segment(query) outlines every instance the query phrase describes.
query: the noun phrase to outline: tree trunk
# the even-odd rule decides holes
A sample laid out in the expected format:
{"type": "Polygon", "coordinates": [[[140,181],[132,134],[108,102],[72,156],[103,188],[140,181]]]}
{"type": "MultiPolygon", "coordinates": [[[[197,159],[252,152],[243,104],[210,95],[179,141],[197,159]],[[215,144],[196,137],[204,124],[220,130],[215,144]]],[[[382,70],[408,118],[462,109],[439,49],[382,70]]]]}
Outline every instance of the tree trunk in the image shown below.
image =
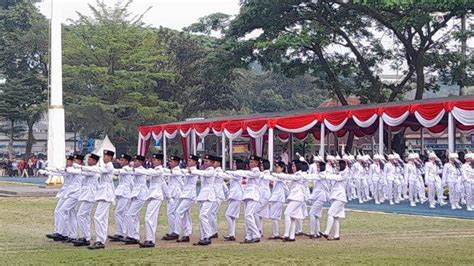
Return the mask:
{"type": "Polygon", "coordinates": [[[28,131],[28,136],[26,145],[25,158],[26,159],[28,159],[30,156],[33,144],[35,140],[34,138],[33,131],[33,127],[35,123],[33,120],[33,119],[27,121],[28,131]]]}
{"type": "Polygon", "coordinates": [[[349,131],[349,133],[345,149],[346,154],[347,153],[351,153],[352,150],[355,137],[355,133],[354,135],[353,131],[349,131]]]}
{"type": "Polygon", "coordinates": [[[420,52],[417,57],[416,62],[415,60],[416,78],[416,89],[415,100],[419,100],[423,98],[425,84],[424,67],[424,56],[423,52],[420,52]]]}
{"type": "Polygon", "coordinates": [[[406,130],[406,128],[395,135],[393,135],[392,148],[392,150],[401,155],[403,155],[404,154],[406,149],[405,143],[405,139],[404,135],[406,130]]]}
{"type": "Polygon", "coordinates": [[[11,124],[11,125],[9,137],[9,144],[8,149],[9,159],[12,160],[13,158],[13,146],[14,130],[14,120],[12,119],[10,120],[11,124]]]}

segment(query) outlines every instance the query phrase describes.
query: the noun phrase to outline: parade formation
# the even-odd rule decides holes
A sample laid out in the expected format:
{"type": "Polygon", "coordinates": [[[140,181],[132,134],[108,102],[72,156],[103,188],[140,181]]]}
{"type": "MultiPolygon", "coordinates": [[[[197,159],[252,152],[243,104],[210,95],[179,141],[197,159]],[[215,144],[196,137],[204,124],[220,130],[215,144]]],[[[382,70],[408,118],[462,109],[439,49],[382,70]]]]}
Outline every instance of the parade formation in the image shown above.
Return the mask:
{"type": "Polygon", "coordinates": [[[72,244],[77,247],[86,246],[90,249],[104,249],[107,240],[146,248],[155,247],[157,236],[157,228],[161,205],[165,200],[168,230],[161,240],[189,243],[192,230],[191,208],[199,207],[200,240],[193,245],[207,246],[219,237],[218,216],[222,203],[228,201],[225,216],[228,230],[223,238],[226,242],[240,240],[242,244],[259,243],[266,235],[268,240],[295,241],[297,235],[305,235],[312,239],[341,240],[340,229],[341,219],[345,218],[345,203],[355,200],[361,204],[372,201],[379,205],[387,201],[391,206],[407,200],[412,207],[428,202],[430,209],[449,204],[453,210],[465,208],[469,211],[474,210],[474,154],[469,152],[464,155],[464,163],[460,161],[457,153],[450,153],[444,165],[434,152],[429,152],[425,162],[417,153],[409,153],[404,160],[396,153],[386,155],[376,154],[372,156],[360,154],[313,156],[309,162],[299,156],[288,165],[280,161],[274,163],[274,171],[270,171],[270,162],[257,156],[250,156],[247,161],[235,160],[235,169],[224,171],[221,166],[222,158],[209,154],[202,157],[191,155],[185,160],[177,156],[170,156],[166,163],[163,154],[152,154],[152,167],[144,168],[145,157],[140,155],[130,156],[122,153],[118,159],[121,168],[115,169],[113,165],[114,152],[105,150],[103,154],[89,154],[85,165],[83,155],[77,154],[66,157],[66,168],[48,168],[42,173],[63,176],[65,183],[57,195],[58,200],[54,213],[54,232],[46,236],[53,240],[72,244]],[[115,233],[108,236],[109,212],[111,204],[115,205],[115,233]],[[244,238],[238,239],[236,225],[240,217],[243,206],[244,238]],[[145,206],[145,240],[140,239],[140,212],[145,206]],[[320,221],[324,206],[328,206],[326,228],[322,231],[320,221]],[[91,243],[91,212],[94,206],[95,241],[91,243]],[[303,232],[303,222],[309,215],[309,232],[303,232]],[[271,222],[271,232],[263,232],[264,221],[271,222]],[[113,176],[118,176],[118,184],[114,185],[113,176]],[[284,223],[284,233],[280,234],[280,226],[284,223]],[[180,169],[180,162],[186,165],[180,169]],[[444,192],[445,188],[448,192],[447,198],[444,192]]]}

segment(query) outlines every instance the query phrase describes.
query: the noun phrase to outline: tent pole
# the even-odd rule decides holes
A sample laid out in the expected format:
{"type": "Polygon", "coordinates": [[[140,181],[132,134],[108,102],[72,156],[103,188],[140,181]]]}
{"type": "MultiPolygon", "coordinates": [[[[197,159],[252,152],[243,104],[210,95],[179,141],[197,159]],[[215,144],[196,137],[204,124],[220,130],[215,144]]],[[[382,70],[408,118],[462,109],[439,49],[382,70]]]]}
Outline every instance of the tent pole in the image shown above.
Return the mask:
{"type": "Polygon", "coordinates": [[[381,155],[385,154],[384,153],[384,140],[383,136],[384,128],[384,123],[382,118],[380,115],[379,120],[378,138],[378,153],[381,155]]]}
{"type": "Polygon", "coordinates": [[[324,159],[325,147],[325,127],[324,123],[321,123],[320,132],[320,143],[319,156],[322,156],[324,159]]]}
{"type": "Polygon", "coordinates": [[[270,171],[273,171],[274,151],[274,130],[273,128],[269,128],[268,131],[268,159],[270,163],[270,171]]]}
{"type": "Polygon", "coordinates": [[[222,142],[221,140],[222,147],[221,145],[222,153],[222,169],[225,170],[225,165],[226,161],[225,154],[225,143],[226,145],[225,134],[223,130],[222,135],[222,142]]]}

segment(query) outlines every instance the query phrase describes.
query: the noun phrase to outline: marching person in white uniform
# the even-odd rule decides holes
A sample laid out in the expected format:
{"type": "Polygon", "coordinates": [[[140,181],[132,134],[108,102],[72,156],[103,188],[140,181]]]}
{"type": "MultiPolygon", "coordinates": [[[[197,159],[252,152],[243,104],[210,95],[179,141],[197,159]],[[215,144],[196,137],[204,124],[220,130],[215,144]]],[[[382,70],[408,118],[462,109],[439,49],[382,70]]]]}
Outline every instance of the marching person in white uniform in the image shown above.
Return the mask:
{"type": "Polygon", "coordinates": [[[387,187],[387,196],[390,205],[394,205],[394,203],[399,203],[399,198],[397,194],[396,185],[396,180],[398,180],[397,171],[397,169],[395,165],[395,157],[393,154],[389,154],[388,157],[388,161],[384,166],[383,177],[386,181],[387,187]]]}
{"type": "Polygon", "coordinates": [[[95,196],[95,201],[98,202],[94,217],[94,223],[96,231],[96,242],[87,248],[92,250],[97,249],[104,249],[107,238],[109,214],[110,204],[115,202],[114,186],[112,176],[114,171],[114,167],[112,161],[115,153],[112,151],[104,150],[103,155],[103,161],[104,165],[97,164],[93,166],[80,166],[82,172],[89,172],[99,174],[97,189],[95,196]]]}
{"type": "Polygon", "coordinates": [[[474,197],[473,193],[474,189],[474,173],[473,164],[474,154],[469,152],[465,156],[465,162],[462,167],[462,175],[463,173],[462,183],[465,189],[466,203],[466,208],[469,212],[474,210],[474,197]]]}
{"type": "MultiPolygon", "coordinates": [[[[276,240],[283,239],[279,232],[279,221],[281,220],[283,205],[286,201],[286,198],[289,192],[288,188],[285,183],[285,182],[277,178],[273,178],[271,181],[273,182],[273,187],[271,196],[269,200],[270,204],[270,218],[272,221],[272,236],[268,238],[271,240],[276,240]]],[[[280,161],[275,164],[275,173],[277,174],[285,172],[286,166],[283,161],[280,161]]]]}
{"type": "Polygon", "coordinates": [[[376,154],[375,154],[373,158],[375,162],[371,164],[369,170],[369,178],[372,182],[372,196],[375,200],[375,204],[379,204],[383,202],[384,200],[383,184],[384,180],[383,175],[383,167],[382,160],[384,159],[382,155],[376,154]]]}
{"type": "Polygon", "coordinates": [[[262,176],[259,180],[259,185],[260,199],[259,204],[257,208],[256,218],[256,222],[259,229],[261,235],[263,235],[263,224],[264,219],[270,219],[270,207],[269,200],[271,196],[270,183],[271,176],[270,169],[270,162],[267,160],[262,160],[261,164],[262,176]]]}
{"type": "Polygon", "coordinates": [[[187,169],[182,169],[184,179],[184,183],[180,197],[180,202],[177,209],[178,218],[178,232],[181,237],[177,242],[190,242],[190,236],[192,233],[192,228],[191,209],[195,201],[197,196],[196,187],[198,176],[190,174],[191,171],[198,169],[198,165],[199,157],[195,155],[190,155],[187,161],[187,169]]]}
{"type": "Polygon", "coordinates": [[[438,165],[437,160],[439,160],[437,156],[434,152],[430,152],[428,155],[429,162],[428,160],[425,164],[425,180],[428,186],[428,196],[430,208],[435,208],[436,202],[435,196],[437,196],[437,199],[441,206],[445,205],[443,198],[443,188],[440,176],[441,172],[442,174],[442,169],[438,165]]]}
{"type": "Polygon", "coordinates": [[[346,191],[345,192],[346,181],[344,171],[346,171],[347,166],[345,162],[341,160],[339,167],[340,173],[335,172],[331,173],[326,170],[321,176],[322,177],[328,180],[331,188],[330,196],[329,196],[331,203],[330,207],[328,211],[328,218],[325,232],[322,234],[325,239],[332,240],[340,240],[340,219],[345,218],[345,209],[344,207],[347,202],[346,191]],[[330,237],[331,232],[333,232],[332,237],[330,237]]]}
{"type": "Polygon", "coordinates": [[[260,242],[261,235],[259,229],[257,225],[255,216],[257,215],[256,211],[260,200],[260,191],[258,187],[260,183],[259,179],[262,178],[262,174],[260,170],[260,166],[261,158],[257,156],[250,156],[249,161],[249,165],[250,171],[246,170],[238,170],[230,173],[237,176],[244,177],[247,179],[247,183],[244,188],[244,192],[243,196],[245,217],[245,239],[241,244],[247,244],[256,243],[260,242]]]}
{"type": "MultiPolygon", "coordinates": [[[[223,236],[225,241],[236,241],[235,235],[236,227],[236,221],[240,216],[240,208],[243,196],[243,190],[241,182],[242,177],[237,175],[229,174],[227,180],[225,180],[229,182],[229,187],[228,206],[225,215],[227,223],[228,228],[228,232],[227,236],[223,236]]],[[[235,160],[236,170],[246,170],[246,163],[239,159],[235,160]]]]}
{"type": "Polygon", "coordinates": [[[133,177],[133,186],[130,199],[130,205],[127,211],[126,216],[126,226],[127,236],[124,241],[126,245],[139,244],[139,240],[140,236],[139,232],[140,226],[140,212],[148,198],[148,189],[146,181],[146,177],[148,174],[148,170],[143,167],[143,164],[145,160],[145,157],[140,155],[136,155],[133,157],[132,168],[129,172],[133,177]]]}
{"type": "Polygon", "coordinates": [[[163,154],[152,154],[152,160],[153,168],[149,169],[145,169],[147,174],[150,179],[150,184],[148,189],[148,193],[146,197],[147,205],[145,216],[145,233],[146,237],[144,242],[139,244],[140,248],[150,248],[155,247],[156,237],[156,230],[158,223],[159,211],[162,203],[166,196],[168,192],[166,183],[163,177],[170,173],[170,170],[163,167],[163,154]]]}
{"type": "Polygon", "coordinates": [[[442,181],[443,185],[448,185],[449,193],[449,200],[452,209],[463,209],[459,204],[460,198],[461,175],[462,175],[460,163],[457,160],[459,155],[455,153],[450,153],[448,157],[449,161],[444,165],[442,177],[442,181]]]}
{"type": "Polygon", "coordinates": [[[168,163],[169,170],[177,174],[171,174],[168,178],[169,197],[167,199],[167,211],[168,229],[168,233],[162,237],[162,240],[179,240],[178,221],[177,208],[179,204],[182,187],[184,184],[182,177],[181,172],[179,165],[181,158],[177,156],[170,156],[168,163]]]}
{"type": "Polygon", "coordinates": [[[354,163],[353,168],[353,173],[356,185],[357,198],[358,198],[360,204],[364,203],[366,201],[367,197],[365,194],[365,188],[366,184],[364,182],[365,169],[364,168],[364,157],[361,155],[357,155],[357,161],[354,163]]]}
{"type": "MultiPolygon", "coordinates": [[[[69,191],[71,183],[74,182],[75,177],[65,171],[68,168],[72,168],[74,156],[66,156],[66,169],[52,168],[46,168],[46,170],[40,170],[39,173],[41,174],[56,175],[60,175],[64,178],[64,182],[61,188],[58,192],[56,196],[58,200],[54,212],[54,234],[47,234],[46,237],[54,240],[55,241],[66,241],[70,238],[72,239],[77,236],[67,229],[72,226],[66,219],[65,215],[60,215],[63,210],[63,205],[67,202],[69,197],[67,195],[69,191]]],[[[80,190],[80,180],[75,182],[77,183],[80,190]]],[[[68,217],[70,212],[66,212],[68,217]]],[[[76,228],[77,226],[77,220],[76,222],[76,228]]],[[[75,227],[74,230],[75,233],[75,227]]]]}
{"type": "Polygon", "coordinates": [[[199,241],[193,245],[201,245],[203,246],[211,244],[212,228],[210,222],[210,214],[213,204],[217,201],[214,186],[214,181],[216,173],[213,165],[218,159],[218,157],[211,155],[205,155],[202,166],[204,170],[200,170],[196,169],[191,170],[191,174],[199,176],[201,184],[201,189],[199,194],[196,200],[199,202],[200,206],[199,212],[200,228],[200,234],[201,236],[199,241]]]}
{"type": "MultiPolygon", "coordinates": [[[[309,238],[314,239],[321,238],[321,234],[320,219],[322,216],[323,209],[323,205],[329,200],[329,188],[326,180],[322,179],[317,179],[313,181],[313,190],[310,196],[311,206],[309,213],[310,219],[310,225],[309,238]]],[[[323,160],[323,158],[319,156],[315,156],[314,160],[315,164],[310,165],[309,174],[319,175],[320,172],[326,171],[326,165],[323,160]]]]}
{"type": "Polygon", "coordinates": [[[120,242],[125,240],[126,234],[126,225],[125,221],[127,212],[130,204],[131,191],[133,187],[133,176],[129,173],[131,170],[130,164],[132,159],[130,155],[125,154],[121,154],[119,161],[121,169],[116,169],[113,173],[119,177],[119,183],[115,190],[116,199],[115,216],[115,233],[113,236],[109,236],[109,240],[112,242],[120,242]]]}
{"type": "Polygon", "coordinates": [[[414,153],[410,153],[408,156],[408,161],[405,165],[404,174],[405,178],[408,182],[409,188],[408,195],[409,193],[410,206],[415,207],[416,205],[416,200],[415,202],[416,195],[418,178],[417,173],[415,162],[416,157],[414,153]]]}
{"type": "Polygon", "coordinates": [[[213,165],[215,170],[216,175],[214,181],[214,187],[217,199],[213,206],[211,210],[210,222],[212,231],[211,239],[218,238],[218,214],[221,204],[225,200],[225,196],[227,192],[227,187],[224,182],[224,179],[226,176],[221,166],[222,157],[215,157],[216,160],[213,165]]]}
{"type": "MultiPolygon", "coordinates": [[[[78,174],[82,176],[82,181],[81,192],[78,200],[81,204],[77,212],[78,230],[79,228],[78,239],[75,241],[73,241],[74,246],[89,246],[91,237],[90,230],[91,218],[90,214],[94,203],[97,189],[98,181],[100,174],[93,172],[81,171],[79,164],[74,164],[74,168],[76,168],[78,174]]],[[[90,154],[87,160],[87,166],[95,166],[98,162],[101,156],[94,154],[90,154]]]]}

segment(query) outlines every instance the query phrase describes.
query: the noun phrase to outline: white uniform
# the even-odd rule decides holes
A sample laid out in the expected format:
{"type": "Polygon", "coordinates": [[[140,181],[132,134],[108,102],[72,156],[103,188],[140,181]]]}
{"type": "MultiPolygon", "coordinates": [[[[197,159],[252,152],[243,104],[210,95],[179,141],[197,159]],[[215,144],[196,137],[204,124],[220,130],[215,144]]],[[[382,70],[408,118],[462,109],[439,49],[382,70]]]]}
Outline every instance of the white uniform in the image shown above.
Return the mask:
{"type": "Polygon", "coordinates": [[[256,222],[260,232],[263,233],[263,223],[262,219],[269,219],[270,215],[270,207],[269,200],[271,196],[270,183],[270,181],[271,175],[269,170],[265,170],[264,172],[263,170],[262,176],[259,180],[259,187],[260,199],[259,203],[257,207],[256,218],[256,222]]]}
{"type": "Polygon", "coordinates": [[[406,180],[408,181],[409,189],[408,193],[409,195],[410,205],[415,207],[416,203],[415,201],[416,197],[417,186],[418,179],[417,170],[415,164],[412,162],[408,162],[405,166],[405,171],[404,175],[406,180]]]}
{"type": "Polygon", "coordinates": [[[80,175],[80,171],[71,167],[67,167],[65,170],[66,173],[63,175],[67,181],[68,185],[67,190],[63,196],[65,200],[62,205],[59,213],[62,221],[64,225],[67,230],[67,236],[72,239],[75,239],[77,236],[77,208],[78,199],[81,193],[82,181],[82,176],[80,175]]]}
{"type": "Polygon", "coordinates": [[[159,212],[160,207],[164,199],[167,192],[166,185],[164,178],[166,172],[169,172],[169,170],[164,168],[160,165],[152,169],[148,169],[147,174],[150,178],[150,183],[146,200],[148,203],[145,216],[145,221],[146,241],[150,241],[155,243],[156,235],[156,230],[158,222],[159,212]]]}
{"type": "Polygon", "coordinates": [[[108,227],[109,211],[111,203],[115,202],[115,198],[113,181],[112,176],[114,171],[114,167],[111,161],[102,166],[97,165],[93,166],[83,166],[82,171],[90,172],[94,173],[99,174],[97,189],[94,200],[98,202],[95,213],[94,217],[94,221],[96,232],[96,241],[105,244],[107,237],[108,227]]]}
{"type": "Polygon", "coordinates": [[[395,182],[400,178],[397,175],[397,170],[395,166],[392,162],[388,161],[384,166],[383,177],[384,178],[387,185],[387,196],[390,203],[390,204],[394,204],[394,201],[398,203],[399,199],[397,195],[396,184],[395,182]]]}
{"type": "Polygon", "coordinates": [[[255,217],[259,201],[260,201],[259,180],[262,175],[258,167],[253,167],[250,171],[238,170],[232,173],[238,176],[247,178],[247,183],[244,188],[243,199],[244,203],[245,221],[245,226],[246,234],[245,239],[249,241],[253,239],[260,239],[261,235],[258,227],[256,221],[255,217]]]}
{"type": "Polygon", "coordinates": [[[126,214],[127,237],[137,240],[139,240],[140,236],[139,232],[140,224],[140,216],[139,218],[140,211],[148,198],[148,188],[146,182],[146,176],[150,172],[142,166],[131,169],[133,170],[129,173],[133,176],[133,188],[131,192],[131,199],[130,206],[126,214]]]}
{"type": "Polygon", "coordinates": [[[443,203],[443,188],[441,183],[441,179],[439,175],[441,173],[441,169],[438,168],[436,164],[431,161],[429,161],[425,163],[425,180],[428,186],[428,197],[431,209],[432,208],[434,208],[436,203],[435,196],[436,194],[439,203],[443,203]]]}
{"type": "MultiPolygon", "coordinates": [[[[322,179],[317,179],[313,181],[313,190],[311,194],[309,199],[312,203],[309,214],[310,214],[310,235],[314,236],[319,235],[320,229],[320,220],[319,220],[322,216],[323,205],[329,201],[329,195],[330,189],[329,185],[326,180],[322,179]]],[[[309,173],[314,174],[319,174],[318,170],[313,170],[309,173]]],[[[332,167],[326,170],[333,171],[332,167]]]]}
{"type": "Polygon", "coordinates": [[[201,189],[199,194],[196,200],[200,203],[199,217],[200,221],[200,228],[201,240],[209,239],[213,234],[210,222],[210,212],[213,205],[217,200],[215,191],[214,186],[214,181],[216,173],[213,167],[209,167],[205,170],[191,170],[191,174],[200,176],[201,185],[201,189]]]}
{"type": "Polygon", "coordinates": [[[361,162],[358,161],[354,163],[353,168],[353,173],[356,185],[357,195],[358,200],[359,198],[359,203],[362,203],[367,200],[367,196],[365,193],[366,187],[366,183],[364,183],[364,179],[365,171],[364,167],[361,162]]]}
{"type": "Polygon", "coordinates": [[[225,214],[227,222],[228,228],[228,236],[235,236],[236,220],[240,215],[240,206],[243,196],[243,189],[241,183],[241,177],[231,174],[228,175],[229,181],[229,187],[228,206],[225,214]]]}
{"type": "MultiPolygon", "coordinates": [[[[168,182],[168,186],[170,195],[167,201],[167,207],[168,229],[168,234],[175,234],[179,235],[178,228],[177,229],[178,223],[178,216],[176,211],[178,206],[183,184],[182,176],[178,174],[179,175],[173,175],[173,174],[169,176],[168,182]]],[[[171,170],[177,173],[181,171],[178,165],[171,170]]]]}
{"type": "Polygon", "coordinates": [[[83,238],[89,241],[90,239],[90,219],[90,215],[95,199],[96,192],[97,190],[98,180],[100,176],[98,173],[81,171],[77,173],[83,177],[81,187],[81,192],[79,196],[78,201],[82,203],[79,208],[77,213],[78,227],[80,229],[79,238],[83,238]]]}
{"type": "Polygon", "coordinates": [[[331,205],[328,211],[328,220],[325,232],[325,235],[329,235],[331,231],[333,231],[334,238],[339,238],[339,218],[345,218],[345,210],[344,206],[347,200],[345,189],[346,184],[345,176],[340,174],[334,174],[326,173],[325,177],[331,185],[331,189],[330,196],[331,205]]]}
{"type": "Polygon", "coordinates": [[[449,188],[449,199],[452,209],[460,208],[459,203],[460,199],[461,185],[461,170],[455,167],[452,163],[449,162],[444,165],[442,177],[442,183],[446,185],[447,184],[449,188]]]}
{"type": "Polygon", "coordinates": [[[383,171],[381,167],[378,163],[374,163],[370,165],[369,170],[369,178],[372,182],[372,196],[374,199],[376,204],[379,204],[384,201],[383,192],[383,183],[384,179],[383,176],[383,171]]]}
{"type": "MultiPolygon", "coordinates": [[[[177,213],[179,218],[178,221],[178,227],[179,235],[184,236],[190,236],[192,233],[192,229],[191,208],[197,197],[196,186],[198,176],[196,175],[189,174],[189,171],[183,169],[182,173],[184,177],[184,183],[180,197],[180,202],[177,209],[177,213]]],[[[190,167],[189,170],[191,171],[198,169],[195,167],[190,167]]]]}
{"type": "Polygon", "coordinates": [[[272,178],[273,186],[272,192],[269,200],[270,206],[270,219],[272,219],[272,232],[274,237],[279,236],[279,220],[281,220],[283,205],[286,201],[286,198],[289,193],[289,190],[285,182],[276,178],[272,178]]]}
{"type": "Polygon", "coordinates": [[[126,166],[121,169],[116,169],[115,173],[119,178],[119,183],[115,189],[116,200],[117,202],[115,209],[115,235],[126,236],[126,225],[125,221],[126,217],[126,213],[130,205],[131,192],[133,187],[133,176],[129,173],[131,170],[129,166],[126,166]]]}
{"type": "Polygon", "coordinates": [[[474,170],[471,163],[465,163],[462,168],[463,172],[464,186],[465,184],[466,192],[466,200],[467,210],[471,211],[472,210],[474,209],[474,170]]]}
{"type": "Polygon", "coordinates": [[[225,186],[224,179],[225,175],[221,167],[214,168],[216,173],[214,181],[214,187],[217,199],[213,206],[212,205],[210,220],[211,226],[213,233],[214,234],[218,233],[218,222],[217,218],[220,206],[225,199],[225,193],[224,188],[227,189],[226,184],[225,186]]]}

